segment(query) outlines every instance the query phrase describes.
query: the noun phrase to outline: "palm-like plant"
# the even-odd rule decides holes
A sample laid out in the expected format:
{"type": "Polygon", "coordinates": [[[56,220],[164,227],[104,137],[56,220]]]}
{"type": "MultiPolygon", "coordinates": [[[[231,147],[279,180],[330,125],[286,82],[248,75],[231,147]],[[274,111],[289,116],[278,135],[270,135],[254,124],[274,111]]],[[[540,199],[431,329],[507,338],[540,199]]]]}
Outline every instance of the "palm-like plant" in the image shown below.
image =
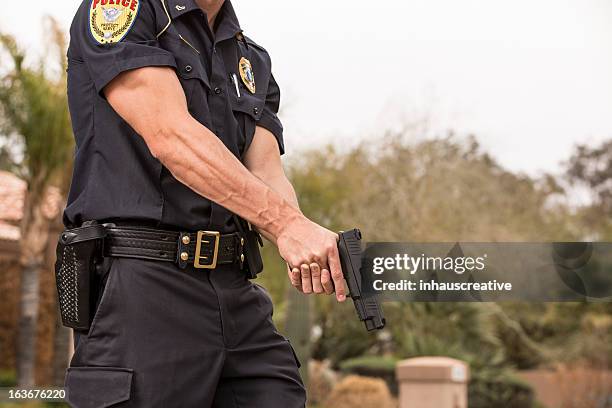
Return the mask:
{"type": "Polygon", "coordinates": [[[10,35],[0,34],[0,41],[5,55],[9,57],[6,62],[0,63],[4,75],[0,78],[0,125],[4,139],[13,143],[4,143],[4,149],[10,153],[3,155],[12,159],[11,168],[28,183],[21,226],[21,298],[17,358],[18,381],[20,385],[30,385],[34,383],[35,352],[39,297],[39,274],[44,264],[45,252],[49,242],[49,229],[53,221],[45,210],[44,200],[51,186],[65,187],[71,170],[71,155],[73,144],[66,95],[66,85],[65,36],[55,20],[47,19],[53,43],[59,63],[56,73],[42,61],[35,67],[24,66],[25,52],[10,35]]]}

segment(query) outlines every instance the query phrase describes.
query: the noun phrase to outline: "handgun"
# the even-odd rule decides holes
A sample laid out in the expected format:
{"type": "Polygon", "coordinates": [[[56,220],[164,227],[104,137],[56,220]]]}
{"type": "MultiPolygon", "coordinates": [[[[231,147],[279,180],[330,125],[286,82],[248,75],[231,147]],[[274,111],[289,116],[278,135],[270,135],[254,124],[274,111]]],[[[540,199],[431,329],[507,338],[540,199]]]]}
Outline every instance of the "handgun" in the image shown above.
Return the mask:
{"type": "Polygon", "coordinates": [[[361,233],[359,229],[353,229],[348,231],[340,231],[339,237],[338,247],[343,274],[348,286],[349,295],[352,299],[359,318],[364,323],[368,331],[384,328],[386,322],[384,317],[382,308],[375,294],[371,294],[363,295],[362,288],[363,281],[361,268],[362,260],[362,256],[361,233]]]}

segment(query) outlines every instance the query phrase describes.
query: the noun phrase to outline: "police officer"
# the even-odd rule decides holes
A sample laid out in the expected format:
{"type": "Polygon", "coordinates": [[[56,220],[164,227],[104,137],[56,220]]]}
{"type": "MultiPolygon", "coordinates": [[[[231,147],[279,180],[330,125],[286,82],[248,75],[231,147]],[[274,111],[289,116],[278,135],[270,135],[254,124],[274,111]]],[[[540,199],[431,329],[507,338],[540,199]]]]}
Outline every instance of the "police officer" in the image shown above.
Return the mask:
{"type": "Polygon", "coordinates": [[[295,194],[282,169],[280,157],[284,150],[281,121],[277,117],[280,90],[271,72],[270,56],[263,48],[244,35],[229,0],[84,0],[73,21],[68,56],[68,95],[76,146],[74,174],[63,222],[70,228],[93,220],[107,224],[112,238],[105,240],[104,262],[98,271],[102,283],[90,328],[75,332],[75,352],[66,376],[68,401],[76,407],[122,406],[149,407],[296,407],[305,405],[305,393],[298,371],[299,363],[288,341],[276,331],[271,319],[273,305],[264,290],[246,279],[245,266],[249,250],[240,220],[245,220],[278,247],[281,256],[287,261],[292,285],[306,293],[335,293],[339,302],[346,298],[336,245],[337,235],[307,219],[298,209],[295,194]]]}

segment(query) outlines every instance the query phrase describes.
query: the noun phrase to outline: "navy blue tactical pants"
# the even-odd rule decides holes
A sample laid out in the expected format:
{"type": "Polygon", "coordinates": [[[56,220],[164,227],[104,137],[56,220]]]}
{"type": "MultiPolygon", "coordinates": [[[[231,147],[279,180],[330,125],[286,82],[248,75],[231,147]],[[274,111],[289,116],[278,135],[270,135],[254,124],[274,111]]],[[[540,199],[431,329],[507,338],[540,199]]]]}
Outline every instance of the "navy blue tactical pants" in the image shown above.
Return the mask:
{"type": "Polygon", "coordinates": [[[222,265],[213,270],[188,268],[181,270],[174,264],[136,259],[113,258],[104,269],[106,283],[89,333],[75,332],[75,352],[66,376],[67,398],[73,407],[164,407],[283,408],[304,407],[306,395],[298,370],[299,363],[289,342],[277,332],[271,320],[272,304],[268,295],[261,287],[252,283],[233,265],[222,265]]]}

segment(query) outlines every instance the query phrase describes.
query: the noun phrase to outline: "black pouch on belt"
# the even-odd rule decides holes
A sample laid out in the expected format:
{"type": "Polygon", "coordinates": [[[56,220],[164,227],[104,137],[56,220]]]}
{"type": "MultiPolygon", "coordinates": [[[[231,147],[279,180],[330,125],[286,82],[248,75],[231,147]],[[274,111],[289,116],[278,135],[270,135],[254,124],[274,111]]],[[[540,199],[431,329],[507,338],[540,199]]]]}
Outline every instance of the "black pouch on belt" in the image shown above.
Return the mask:
{"type": "Polygon", "coordinates": [[[244,257],[244,261],[242,266],[247,275],[248,279],[255,279],[259,273],[263,270],[263,262],[260,251],[260,246],[263,246],[263,241],[259,233],[251,227],[250,223],[243,219],[234,215],[234,219],[240,234],[244,239],[243,251],[244,257]]]}
{"type": "Polygon", "coordinates": [[[61,318],[64,326],[79,330],[88,330],[95,307],[96,297],[95,284],[96,278],[96,265],[103,260],[103,242],[107,233],[105,226],[98,224],[93,220],[85,223],[80,227],[63,231],[60,235],[56,251],[57,257],[55,267],[56,283],[58,294],[61,318]]]}

